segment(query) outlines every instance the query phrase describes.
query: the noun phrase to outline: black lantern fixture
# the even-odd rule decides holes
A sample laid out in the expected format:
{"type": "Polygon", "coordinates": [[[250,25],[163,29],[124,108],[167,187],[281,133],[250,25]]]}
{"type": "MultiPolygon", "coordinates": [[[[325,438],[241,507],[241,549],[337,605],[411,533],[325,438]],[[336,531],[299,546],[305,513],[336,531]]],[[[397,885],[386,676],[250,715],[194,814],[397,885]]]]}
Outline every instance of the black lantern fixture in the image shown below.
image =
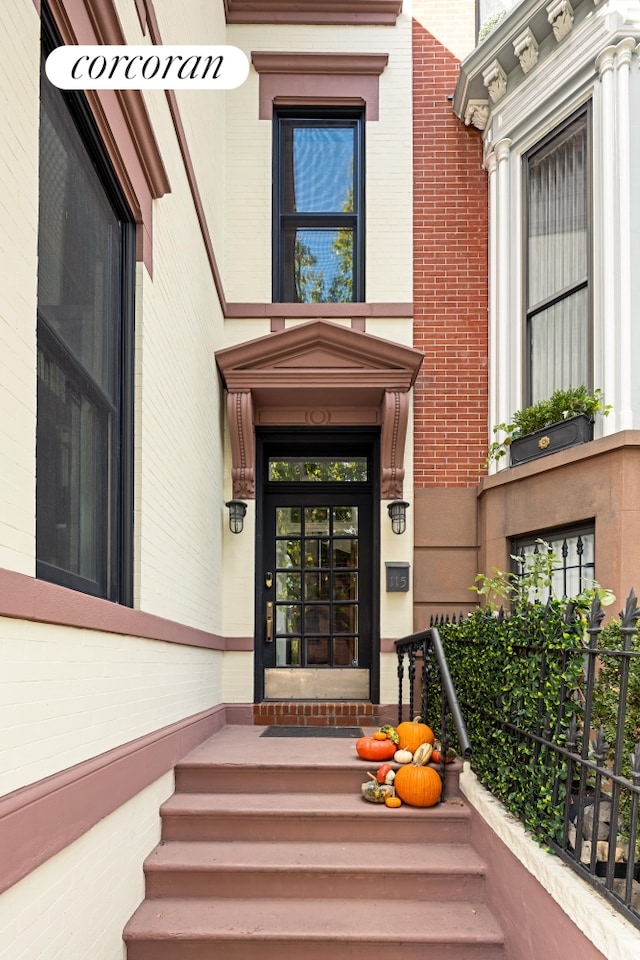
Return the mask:
{"type": "Polygon", "coordinates": [[[244,519],[247,509],[247,504],[243,501],[239,499],[232,499],[224,504],[229,510],[229,527],[231,532],[235,534],[241,533],[243,529],[244,519]]]}
{"type": "Polygon", "coordinates": [[[393,534],[401,534],[405,532],[406,528],[406,513],[409,503],[403,500],[394,500],[388,504],[388,513],[391,520],[393,534]]]}

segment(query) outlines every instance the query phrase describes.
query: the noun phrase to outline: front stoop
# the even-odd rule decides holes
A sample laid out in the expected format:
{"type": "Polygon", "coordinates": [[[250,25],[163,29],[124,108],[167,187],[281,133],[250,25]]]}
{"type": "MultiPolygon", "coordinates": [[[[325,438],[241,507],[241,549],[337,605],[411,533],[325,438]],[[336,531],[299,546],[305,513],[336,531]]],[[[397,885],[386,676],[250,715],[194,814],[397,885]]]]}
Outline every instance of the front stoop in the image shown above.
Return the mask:
{"type": "Polygon", "coordinates": [[[146,898],[124,930],[128,960],[247,960],[255,958],[359,960],[380,949],[398,951],[409,960],[434,956],[448,960],[504,960],[502,932],[484,902],[485,865],[469,844],[469,810],[457,794],[457,763],[448,772],[448,801],[426,811],[404,805],[396,810],[364,802],[358,790],[372,766],[357,758],[353,741],[337,739],[261,739],[255,728],[226,728],[187,758],[176,770],[176,792],[162,807],[162,841],[145,862],[146,898]]]}

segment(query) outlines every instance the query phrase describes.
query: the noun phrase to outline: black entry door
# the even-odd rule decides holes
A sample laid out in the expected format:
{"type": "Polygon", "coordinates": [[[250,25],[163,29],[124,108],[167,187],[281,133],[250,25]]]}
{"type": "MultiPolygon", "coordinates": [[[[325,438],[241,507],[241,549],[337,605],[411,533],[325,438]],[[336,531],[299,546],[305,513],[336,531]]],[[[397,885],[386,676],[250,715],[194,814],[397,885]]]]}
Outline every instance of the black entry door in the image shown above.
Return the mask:
{"type": "Polygon", "coordinates": [[[375,684],[378,643],[374,582],[377,569],[376,524],[374,517],[374,458],[372,444],[341,442],[333,434],[333,443],[290,442],[266,440],[262,446],[263,481],[260,501],[258,575],[256,603],[256,691],[258,700],[370,699],[375,684]]]}

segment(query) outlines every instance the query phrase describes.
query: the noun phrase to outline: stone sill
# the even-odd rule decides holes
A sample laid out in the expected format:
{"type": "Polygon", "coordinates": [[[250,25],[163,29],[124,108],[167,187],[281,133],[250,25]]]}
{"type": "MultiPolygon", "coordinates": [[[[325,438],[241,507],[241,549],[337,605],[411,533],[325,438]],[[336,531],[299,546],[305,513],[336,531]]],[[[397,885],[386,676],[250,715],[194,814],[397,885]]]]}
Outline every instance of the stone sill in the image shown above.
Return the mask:
{"type": "Polygon", "coordinates": [[[496,473],[482,478],[478,486],[478,496],[489,490],[542,473],[627,448],[640,448],[640,430],[625,430],[528,462],[521,464],[502,468],[496,473]]]}

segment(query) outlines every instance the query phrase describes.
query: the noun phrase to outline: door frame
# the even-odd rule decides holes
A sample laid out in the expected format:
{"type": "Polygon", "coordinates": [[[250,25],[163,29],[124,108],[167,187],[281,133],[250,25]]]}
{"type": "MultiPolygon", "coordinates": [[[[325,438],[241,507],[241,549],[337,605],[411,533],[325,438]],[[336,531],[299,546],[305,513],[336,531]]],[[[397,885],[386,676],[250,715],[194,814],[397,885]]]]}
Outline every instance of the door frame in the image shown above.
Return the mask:
{"type": "MultiPolygon", "coordinates": [[[[371,475],[365,489],[358,483],[358,495],[369,494],[371,506],[371,537],[372,549],[370,593],[371,599],[371,656],[369,700],[374,703],[379,702],[380,676],[380,427],[268,427],[256,428],[256,515],[254,615],[254,703],[264,702],[264,671],[262,653],[262,632],[264,601],[263,561],[265,545],[264,527],[265,523],[264,504],[266,481],[266,466],[270,455],[291,456],[307,454],[312,455],[362,455],[366,453],[369,458],[371,475]]],[[[292,485],[290,489],[297,494],[303,491],[300,485],[292,485]]],[[[329,484],[331,492],[338,490],[337,485],[329,484]]],[[[286,494],[284,486],[276,492],[286,494]]],[[[320,485],[313,490],[320,492],[320,485]]],[[[311,492],[307,483],[306,489],[311,492]]]]}

